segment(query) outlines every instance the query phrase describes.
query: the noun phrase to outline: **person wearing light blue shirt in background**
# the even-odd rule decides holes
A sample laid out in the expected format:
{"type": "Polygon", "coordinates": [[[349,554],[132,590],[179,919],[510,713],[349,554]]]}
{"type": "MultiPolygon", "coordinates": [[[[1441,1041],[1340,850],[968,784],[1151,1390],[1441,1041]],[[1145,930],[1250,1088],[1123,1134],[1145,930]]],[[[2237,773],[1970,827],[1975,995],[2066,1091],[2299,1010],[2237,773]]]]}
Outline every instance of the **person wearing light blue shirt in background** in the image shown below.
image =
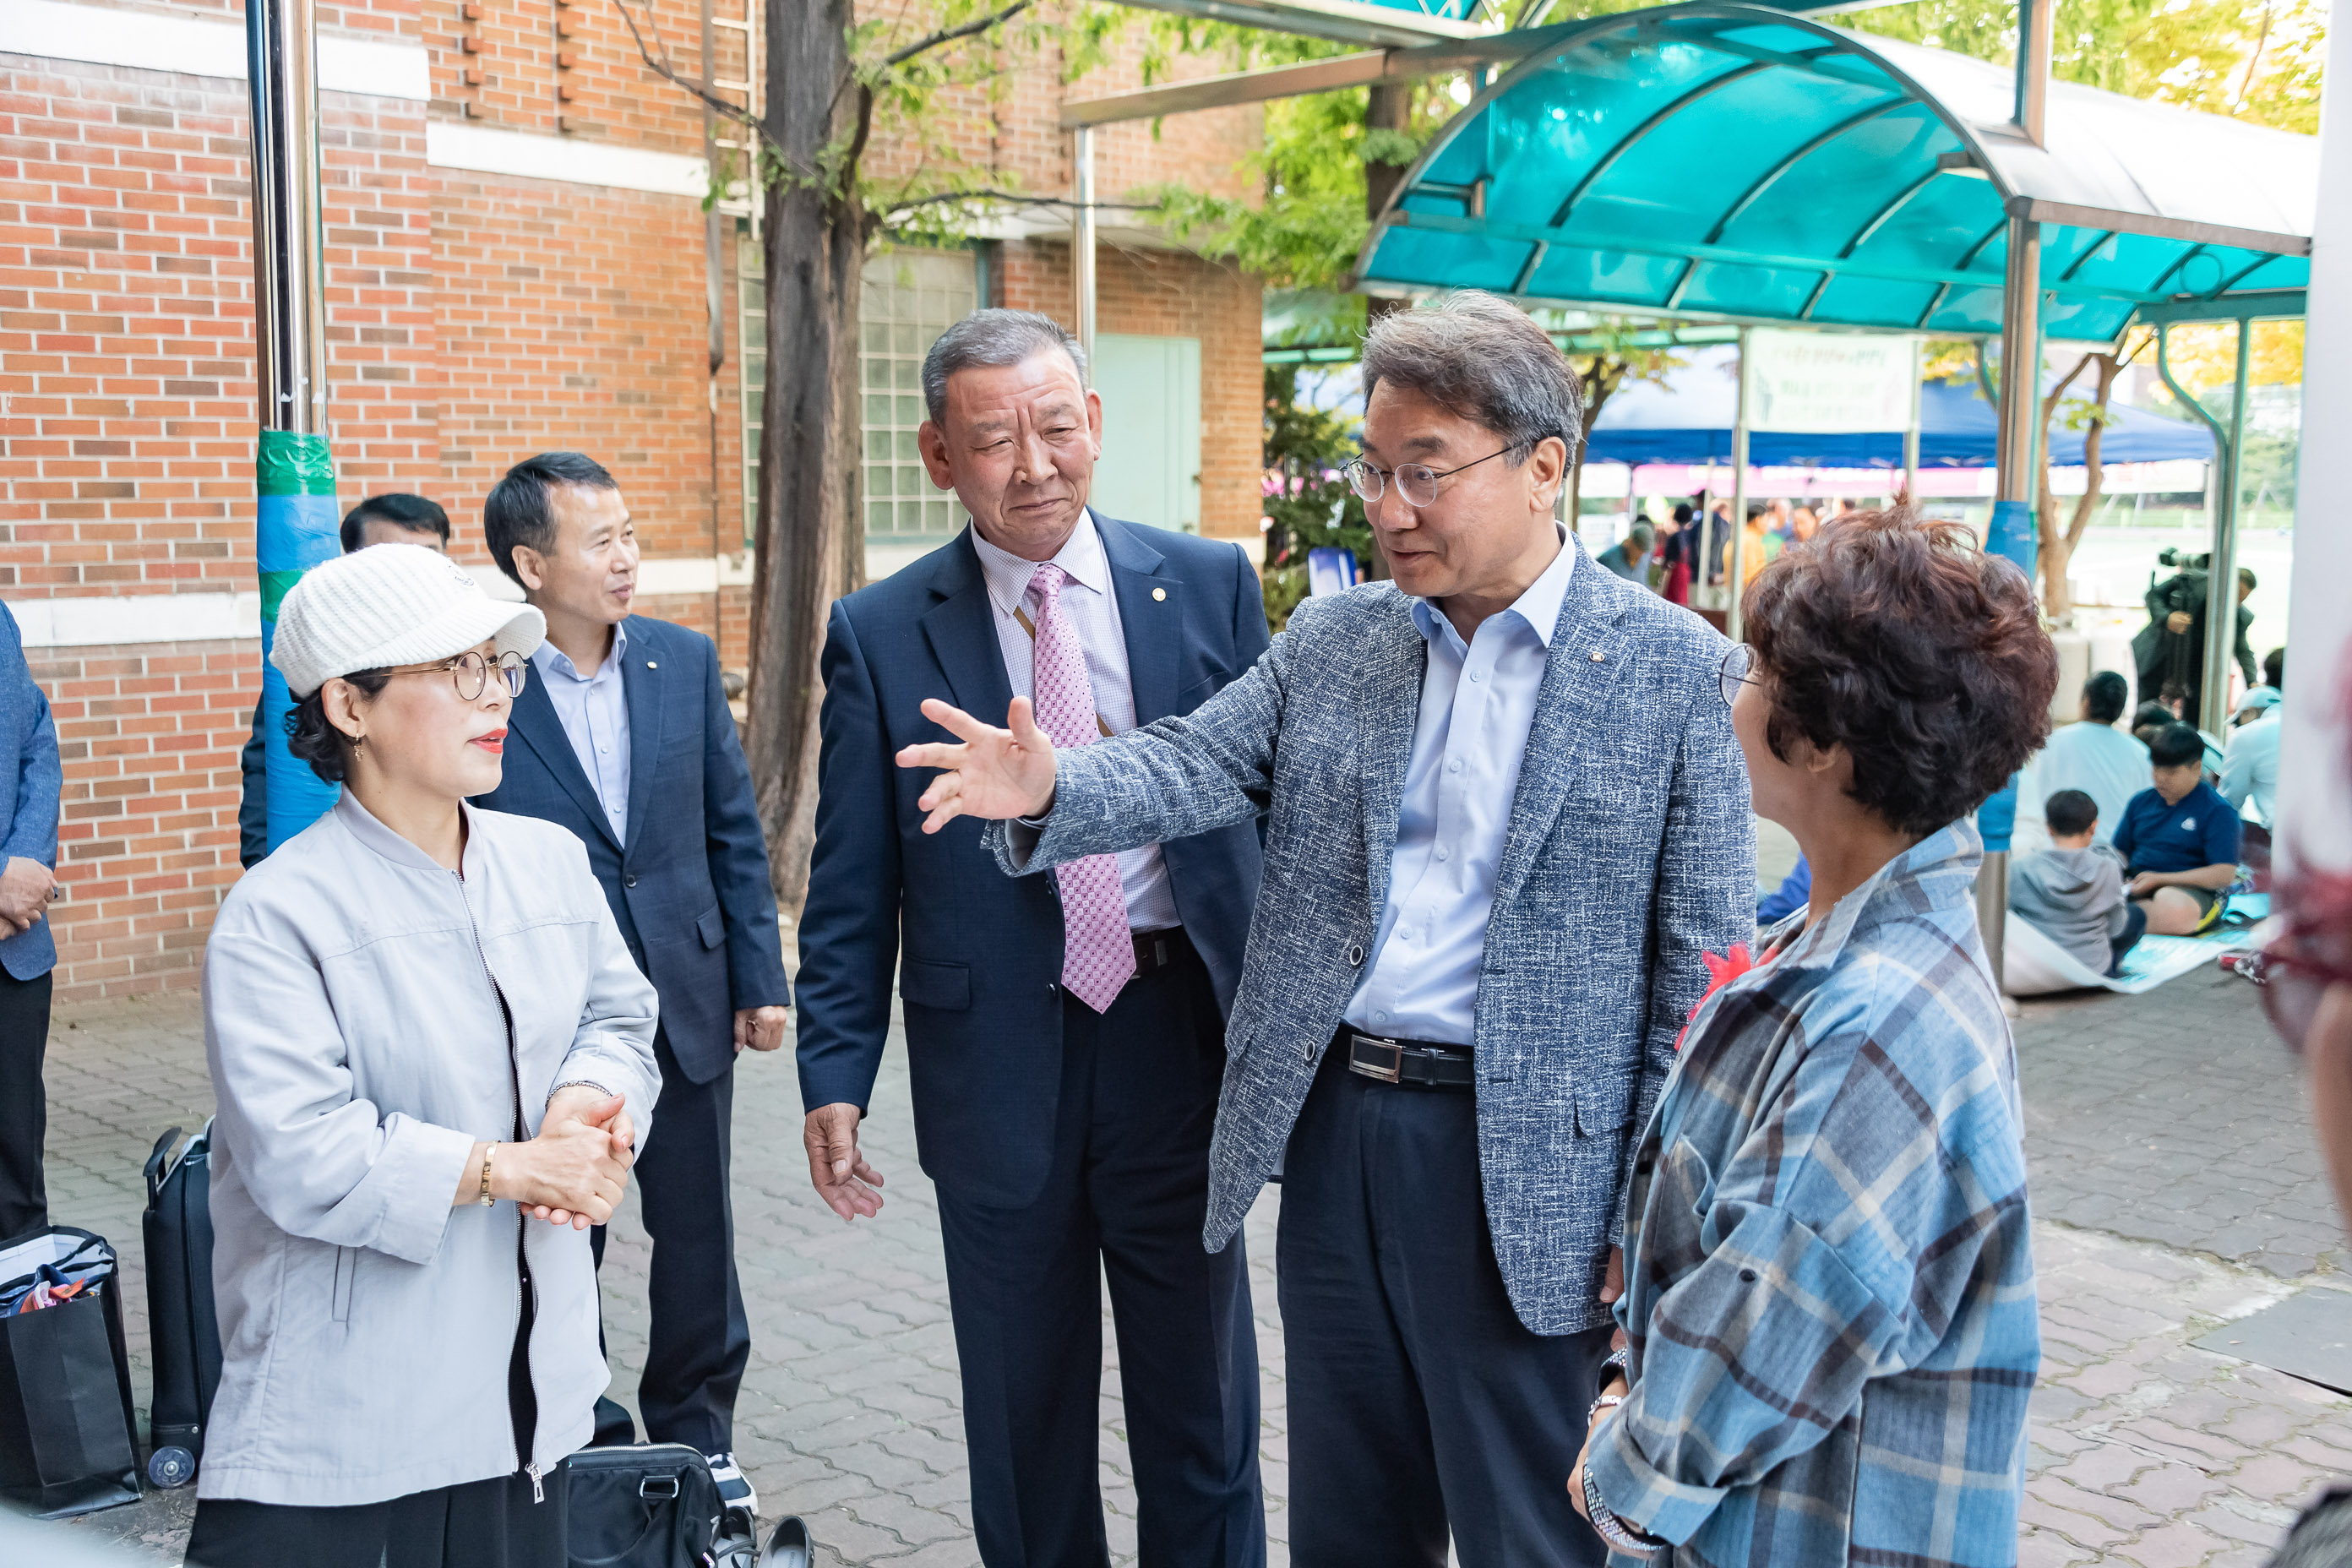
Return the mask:
{"type": "Polygon", "coordinates": [[[54,895],[62,773],[56,731],[48,703],[28,670],[16,622],[5,605],[0,605],[0,730],[14,744],[13,786],[0,792],[0,1241],[42,1228],[48,1224],[43,1163],[46,1109],[42,1075],[56,951],[45,911],[54,895]]]}
{"type": "Polygon", "coordinates": [[[2264,659],[2265,683],[2248,691],[2238,702],[2237,727],[2229,738],[2216,788],[2246,819],[2268,828],[2273,824],[2273,802],[2277,783],[2283,714],[2284,647],[2273,650],[2264,659]]]}
{"type": "Polygon", "coordinates": [[[2112,670],[2093,675],[2083,689],[2080,721],[2055,729],[2033,765],[2042,801],[2069,788],[2088,795],[2097,806],[2096,841],[2109,843],[2133,796],[2153,785],[2153,773],[2147,747],[2134,736],[2114,727],[2128,704],[2130,690],[2126,677],[2112,670]]]}

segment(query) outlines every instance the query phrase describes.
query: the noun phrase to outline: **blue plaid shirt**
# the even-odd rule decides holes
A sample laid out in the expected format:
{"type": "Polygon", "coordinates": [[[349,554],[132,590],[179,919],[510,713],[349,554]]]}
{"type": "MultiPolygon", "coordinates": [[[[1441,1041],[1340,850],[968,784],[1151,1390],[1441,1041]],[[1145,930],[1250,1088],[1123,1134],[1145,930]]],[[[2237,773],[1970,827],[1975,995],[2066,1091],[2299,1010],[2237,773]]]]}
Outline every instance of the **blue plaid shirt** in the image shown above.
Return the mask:
{"type": "Polygon", "coordinates": [[[1627,1521],[1675,1543],[1673,1563],[1817,1568],[1846,1563],[2005,1568],[2016,1563],[2028,1398],[2041,1355],[2013,1045],[1979,942],[1971,891],[1981,840],[1962,822],[1926,838],[1846,897],[1815,928],[1781,938],[1757,968],[1726,984],[1698,1009],[1637,1156],[1625,1243],[1627,1290],[1615,1310],[1629,1337],[1632,1392],[1593,1438],[1589,1462],[1602,1499],[1627,1521]]]}

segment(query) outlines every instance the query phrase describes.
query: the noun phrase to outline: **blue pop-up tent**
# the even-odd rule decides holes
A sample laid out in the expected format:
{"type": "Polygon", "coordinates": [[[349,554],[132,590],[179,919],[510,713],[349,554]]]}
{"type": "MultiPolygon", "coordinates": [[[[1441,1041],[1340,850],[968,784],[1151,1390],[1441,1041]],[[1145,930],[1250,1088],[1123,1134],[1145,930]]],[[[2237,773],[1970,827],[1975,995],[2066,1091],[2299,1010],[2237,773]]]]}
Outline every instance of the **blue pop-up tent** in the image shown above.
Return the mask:
{"type": "MultiPolygon", "coordinates": [[[[1692,364],[1667,374],[1665,384],[1630,382],[1607,400],[1583,454],[1586,461],[1644,464],[1723,464],[1730,461],[1737,392],[1736,350],[1698,351],[1692,364]]],[[[1930,467],[1990,467],[1995,462],[1997,414],[1974,382],[1928,382],[1921,392],[1921,463],[1930,467]]],[[[1749,434],[1749,462],[1757,467],[1902,468],[1902,433],[1790,434],[1754,431],[1749,434]]],[[[2112,403],[2100,454],[2103,464],[2214,459],[2214,443],[2204,426],[2112,403]]],[[[2061,468],[2083,463],[2084,431],[2063,428],[2063,413],[2050,431],[2051,462],[2061,468]]]]}

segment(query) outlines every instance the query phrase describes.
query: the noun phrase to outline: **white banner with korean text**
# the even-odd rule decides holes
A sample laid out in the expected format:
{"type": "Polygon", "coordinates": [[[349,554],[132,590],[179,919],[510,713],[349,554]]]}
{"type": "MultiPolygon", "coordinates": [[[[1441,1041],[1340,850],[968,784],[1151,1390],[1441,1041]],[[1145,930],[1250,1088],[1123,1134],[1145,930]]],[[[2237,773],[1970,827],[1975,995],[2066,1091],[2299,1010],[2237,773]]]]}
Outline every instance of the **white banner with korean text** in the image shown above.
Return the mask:
{"type": "Polygon", "coordinates": [[[1759,329],[1748,333],[1748,426],[1752,430],[1789,433],[1844,434],[1904,431],[1912,419],[1913,384],[1917,364],[1916,339],[1903,337],[1759,329]]]}

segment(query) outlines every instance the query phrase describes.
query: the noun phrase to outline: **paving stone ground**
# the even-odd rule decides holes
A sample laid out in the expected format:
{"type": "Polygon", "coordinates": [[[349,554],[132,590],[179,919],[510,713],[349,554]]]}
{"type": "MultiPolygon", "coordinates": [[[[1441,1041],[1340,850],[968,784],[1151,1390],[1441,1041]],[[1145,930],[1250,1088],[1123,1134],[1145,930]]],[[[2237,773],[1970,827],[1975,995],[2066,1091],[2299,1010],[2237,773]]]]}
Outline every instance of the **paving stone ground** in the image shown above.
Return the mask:
{"type": "MultiPolygon", "coordinates": [[[[2200,1336],[2301,1289],[2341,1289],[2352,1322],[2343,1229],[2327,1204],[2294,1062],[2272,1039],[2243,983],[2200,973],[2137,999],[2102,995],[2025,1004],[2018,1026],[2035,1198],[2046,1363],[2037,1393],[2022,1563],[2243,1568],[2261,1563],[2301,1503],[2331,1477],[2352,1475],[2352,1399],[2190,1344],[2200,1336]]],[[[892,1050],[866,1140],[889,1183],[882,1220],[845,1227],[807,1193],[796,1089],[788,1059],[746,1060],[738,1077],[736,1173],[739,1254],[754,1332],[754,1352],[739,1414],[739,1443],[767,1510],[808,1518],[828,1568],[974,1563],[954,1357],[933,1196],[913,1157],[902,1052],[892,1050]]],[[[51,1042],[49,1166],[57,1219],[98,1230],[124,1244],[135,1378],[144,1393],[146,1331],[137,1247],[141,1160],[163,1127],[201,1121],[210,1103],[194,999],[176,997],[60,1012],[51,1042]]],[[[1268,1191],[1247,1226],[1264,1376],[1265,1475],[1275,1562],[1288,1563],[1284,1366],[1271,1270],[1277,1194],[1268,1191]]],[[[632,1207],[617,1220],[605,1270],[611,1346],[625,1394],[642,1359],[646,1243],[632,1207]]],[[[1135,1519],[1111,1337],[1106,1332],[1102,1477],[1115,1560],[1135,1561],[1135,1519]]],[[[80,1521],[79,1530],[175,1563],[191,1501],[178,1491],[80,1521]]]]}

